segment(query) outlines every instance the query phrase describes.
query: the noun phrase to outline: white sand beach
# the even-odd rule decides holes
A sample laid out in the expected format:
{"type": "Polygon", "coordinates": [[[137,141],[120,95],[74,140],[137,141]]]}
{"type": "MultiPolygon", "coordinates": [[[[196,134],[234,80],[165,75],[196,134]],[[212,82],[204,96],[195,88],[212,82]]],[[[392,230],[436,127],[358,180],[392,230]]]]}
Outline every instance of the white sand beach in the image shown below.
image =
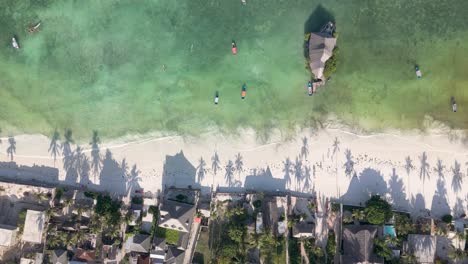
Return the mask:
{"type": "MultiPolygon", "coordinates": [[[[289,190],[307,193],[314,191],[317,195],[340,199],[347,203],[356,204],[363,203],[372,192],[386,195],[396,208],[426,215],[429,209],[436,216],[451,212],[457,216],[468,211],[468,147],[451,133],[449,137],[446,131],[387,133],[368,135],[359,135],[340,128],[326,128],[321,130],[304,130],[290,140],[282,140],[279,132],[264,144],[257,143],[254,131],[244,131],[241,137],[228,137],[213,133],[205,134],[199,138],[165,137],[130,137],[100,144],[99,151],[101,162],[97,171],[93,173],[91,147],[88,143],[81,147],[90,162],[79,159],[75,162],[86,169],[77,168],[74,174],[66,173],[62,157],[58,157],[55,166],[58,170],[59,180],[69,184],[94,185],[101,190],[120,192],[130,189],[126,182],[138,183],[145,191],[155,192],[162,190],[163,184],[186,187],[196,180],[203,186],[223,186],[235,189],[246,184],[248,188],[261,189],[283,189],[285,182],[289,190]],[[213,166],[213,157],[217,153],[219,160],[218,166],[213,166]],[[277,181],[269,180],[267,167],[277,181]],[[204,165],[200,170],[200,159],[204,160],[204,165]]],[[[45,174],[55,172],[43,167],[29,168],[34,165],[54,167],[54,160],[48,151],[50,139],[41,135],[17,135],[16,140],[16,154],[13,161],[19,166],[23,165],[28,167],[12,167],[6,154],[8,139],[2,138],[0,175],[15,178],[27,174],[38,181],[50,181],[45,174]]]]}

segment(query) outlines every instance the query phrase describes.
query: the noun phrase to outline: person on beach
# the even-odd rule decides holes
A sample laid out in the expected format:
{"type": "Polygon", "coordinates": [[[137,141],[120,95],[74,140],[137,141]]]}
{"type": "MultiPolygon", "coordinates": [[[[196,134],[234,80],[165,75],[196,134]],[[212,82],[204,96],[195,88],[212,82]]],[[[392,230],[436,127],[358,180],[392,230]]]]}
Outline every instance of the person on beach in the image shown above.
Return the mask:
{"type": "Polygon", "coordinates": [[[237,54],[237,46],[234,40],[232,42],[232,54],[235,55],[237,54]]]}

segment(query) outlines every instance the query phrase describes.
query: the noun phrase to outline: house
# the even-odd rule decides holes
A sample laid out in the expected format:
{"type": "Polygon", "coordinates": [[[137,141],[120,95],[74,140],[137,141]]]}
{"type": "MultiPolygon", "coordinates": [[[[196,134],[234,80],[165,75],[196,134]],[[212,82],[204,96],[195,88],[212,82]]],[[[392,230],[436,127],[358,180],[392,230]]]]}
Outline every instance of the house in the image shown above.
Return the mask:
{"type": "Polygon", "coordinates": [[[161,263],[171,264],[182,263],[185,255],[185,251],[178,247],[166,244],[164,239],[155,237],[153,241],[150,253],[150,259],[152,264],[163,264],[161,263]]]}
{"type": "Polygon", "coordinates": [[[417,259],[418,263],[426,264],[429,263],[434,263],[435,259],[436,251],[437,237],[429,235],[409,234],[408,237],[408,241],[405,250],[410,253],[414,255],[417,259]]]}
{"type": "Polygon", "coordinates": [[[141,253],[148,253],[151,247],[151,237],[150,235],[142,234],[138,234],[136,235],[130,236],[125,243],[125,250],[128,254],[130,252],[141,253]]]}
{"type": "Polygon", "coordinates": [[[160,207],[160,217],[159,226],[164,228],[176,230],[182,232],[188,232],[191,226],[195,213],[195,206],[193,205],[178,202],[174,201],[165,200],[160,207]]]}
{"type": "Polygon", "coordinates": [[[68,264],[67,251],[65,250],[58,249],[50,252],[49,255],[50,262],[54,264],[68,264]]]}
{"type": "Polygon", "coordinates": [[[95,263],[96,257],[96,251],[94,250],[86,250],[78,248],[79,249],[76,249],[74,258],[78,261],[82,261],[88,263],[95,263]]]}
{"type": "Polygon", "coordinates": [[[109,261],[115,261],[119,250],[118,246],[114,245],[103,245],[101,249],[102,250],[101,257],[103,259],[109,261]]]}
{"type": "Polygon", "coordinates": [[[316,79],[323,79],[323,73],[325,68],[325,64],[328,59],[333,55],[333,49],[335,48],[337,39],[333,36],[334,27],[333,23],[329,22],[319,33],[311,33],[308,42],[309,62],[310,70],[314,75],[316,79]]]}
{"type": "Polygon", "coordinates": [[[44,212],[31,210],[27,210],[25,221],[24,229],[22,237],[22,241],[39,244],[42,243],[42,236],[45,225],[45,223],[46,217],[44,212]]]}
{"type": "Polygon", "coordinates": [[[298,238],[309,238],[314,237],[315,229],[315,225],[311,222],[306,222],[302,221],[304,222],[295,223],[292,229],[293,231],[293,237],[298,238]]]}
{"type": "Polygon", "coordinates": [[[15,244],[16,242],[17,227],[6,225],[0,225],[0,246],[7,247],[9,247],[15,244]]]}
{"type": "Polygon", "coordinates": [[[382,231],[380,230],[378,226],[366,225],[351,225],[349,226],[345,226],[343,232],[343,257],[342,255],[343,264],[354,264],[358,263],[375,264],[384,263],[384,259],[374,254],[374,245],[373,240],[377,238],[382,231]]]}

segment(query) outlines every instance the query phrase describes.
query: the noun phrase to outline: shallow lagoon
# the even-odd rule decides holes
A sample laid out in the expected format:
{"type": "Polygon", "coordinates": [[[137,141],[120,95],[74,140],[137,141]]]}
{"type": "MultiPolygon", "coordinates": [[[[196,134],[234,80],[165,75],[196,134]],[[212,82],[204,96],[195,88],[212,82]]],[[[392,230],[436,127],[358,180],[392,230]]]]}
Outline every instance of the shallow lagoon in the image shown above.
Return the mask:
{"type": "Polygon", "coordinates": [[[129,133],[142,133],[155,130],[197,134],[215,125],[230,133],[240,127],[253,127],[263,133],[276,126],[286,131],[298,125],[307,126],[333,112],[348,123],[369,129],[421,127],[425,114],[455,127],[468,128],[468,73],[468,2],[463,0],[407,0],[389,1],[377,0],[361,1],[249,0],[246,6],[235,0],[155,0],[47,1],[23,1],[5,0],[0,3],[0,57],[0,125],[5,133],[51,133],[52,129],[70,127],[76,136],[87,138],[91,130],[97,130],[105,137],[113,137],[129,133]],[[328,16],[334,17],[338,25],[340,54],[338,70],[326,87],[312,97],[308,97],[305,86],[310,74],[305,70],[302,47],[305,27],[314,28],[328,16]],[[41,20],[41,32],[31,34],[25,32],[28,24],[41,20]],[[22,48],[18,51],[11,49],[10,41],[13,34],[17,35],[22,48]],[[459,110],[456,114],[451,112],[450,96],[456,96],[459,110]],[[415,80],[414,64],[420,64],[424,79],[415,80]],[[229,50],[232,38],[238,43],[238,56],[233,56],[229,50]],[[248,85],[247,99],[240,100],[241,87],[244,82],[248,85]],[[213,106],[214,91],[220,92],[220,105],[213,106]]]}

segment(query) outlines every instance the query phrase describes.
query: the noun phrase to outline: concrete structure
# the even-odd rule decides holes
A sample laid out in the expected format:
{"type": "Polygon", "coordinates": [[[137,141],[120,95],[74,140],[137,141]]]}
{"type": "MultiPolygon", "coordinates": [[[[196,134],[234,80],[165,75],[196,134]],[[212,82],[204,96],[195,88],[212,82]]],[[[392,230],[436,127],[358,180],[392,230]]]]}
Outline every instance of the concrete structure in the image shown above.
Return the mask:
{"type": "Polygon", "coordinates": [[[165,228],[176,230],[182,232],[188,232],[189,230],[195,214],[195,206],[193,205],[178,202],[174,201],[170,201],[166,200],[160,207],[160,217],[159,226],[165,228]]]}
{"type": "Polygon", "coordinates": [[[407,247],[406,250],[412,254],[417,258],[418,263],[426,264],[427,263],[434,263],[435,259],[436,252],[437,236],[425,235],[410,234],[408,237],[407,247]]]}
{"type": "Polygon", "coordinates": [[[27,210],[25,221],[24,229],[22,237],[22,241],[39,244],[42,243],[43,231],[44,230],[46,217],[44,212],[31,210],[27,210]]]}
{"type": "Polygon", "coordinates": [[[17,227],[6,225],[0,225],[0,246],[7,247],[9,247],[15,244],[16,242],[17,227]]]}

